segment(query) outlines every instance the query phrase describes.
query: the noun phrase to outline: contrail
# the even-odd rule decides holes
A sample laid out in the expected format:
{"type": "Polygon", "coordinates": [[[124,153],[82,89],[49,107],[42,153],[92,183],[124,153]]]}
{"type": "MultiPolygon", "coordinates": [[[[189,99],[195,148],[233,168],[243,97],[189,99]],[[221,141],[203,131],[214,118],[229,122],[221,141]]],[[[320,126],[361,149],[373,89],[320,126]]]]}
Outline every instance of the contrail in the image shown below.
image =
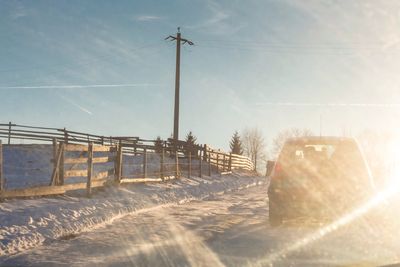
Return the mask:
{"type": "Polygon", "coordinates": [[[62,89],[66,89],[87,88],[100,88],[121,87],[135,87],[156,86],[161,86],[161,84],[145,83],[137,83],[135,84],[105,84],[85,85],[50,85],[30,86],[0,86],[0,89],[57,89],[55,88],[62,89]]]}
{"type": "Polygon", "coordinates": [[[85,108],[79,105],[68,98],[64,97],[66,96],[61,95],[59,96],[67,102],[76,107],[82,111],[90,115],[92,115],[92,112],[85,108]]]}
{"type": "Polygon", "coordinates": [[[262,103],[257,103],[254,105],[259,106],[271,105],[274,106],[302,106],[309,107],[307,106],[314,107],[369,107],[396,108],[400,107],[400,104],[394,103],[387,104],[383,103],[306,103],[284,102],[264,102],[262,103]]]}

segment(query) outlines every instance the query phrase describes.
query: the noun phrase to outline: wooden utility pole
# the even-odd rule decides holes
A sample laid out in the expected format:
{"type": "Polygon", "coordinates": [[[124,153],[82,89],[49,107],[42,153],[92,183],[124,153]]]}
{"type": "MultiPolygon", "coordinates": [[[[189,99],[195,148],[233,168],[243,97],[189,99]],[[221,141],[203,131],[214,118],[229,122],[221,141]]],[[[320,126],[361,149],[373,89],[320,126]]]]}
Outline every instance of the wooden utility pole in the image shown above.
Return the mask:
{"type": "Polygon", "coordinates": [[[176,65],[175,86],[175,93],[174,114],[174,128],[173,132],[174,146],[176,150],[177,141],[179,140],[179,106],[180,84],[180,57],[181,41],[183,45],[184,44],[195,45],[192,41],[185,39],[181,37],[180,29],[178,26],[178,30],[176,36],[171,36],[171,35],[165,38],[165,40],[177,41],[176,42],[176,65]]]}

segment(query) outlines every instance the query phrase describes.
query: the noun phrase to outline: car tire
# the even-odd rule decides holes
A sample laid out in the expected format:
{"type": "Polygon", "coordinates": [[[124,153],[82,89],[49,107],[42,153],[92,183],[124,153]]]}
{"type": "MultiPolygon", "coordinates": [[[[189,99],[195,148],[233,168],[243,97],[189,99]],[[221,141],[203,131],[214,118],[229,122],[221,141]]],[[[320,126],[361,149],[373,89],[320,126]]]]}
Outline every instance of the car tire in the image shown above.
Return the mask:
{"type": "Polygon", "coordinates": [[[282,215],[279,213],[278,213],[276,205],[272,202],[270,202],[269,205],[269,222],[270,226],[275,227],[279,226],[282,224],[283,218],[282,220],[282,215]]]}

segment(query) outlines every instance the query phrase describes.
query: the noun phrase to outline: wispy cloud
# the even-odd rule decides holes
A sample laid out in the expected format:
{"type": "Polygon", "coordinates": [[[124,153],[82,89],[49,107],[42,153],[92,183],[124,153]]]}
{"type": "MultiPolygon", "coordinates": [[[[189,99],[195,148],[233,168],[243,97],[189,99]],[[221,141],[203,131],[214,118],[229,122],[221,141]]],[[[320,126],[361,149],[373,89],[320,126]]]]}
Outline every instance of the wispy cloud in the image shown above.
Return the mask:
{"type": "Polygon", "coordinates": [[[196,29],[210,27],[223,22],[230,17],[226,10],[222,9],[217,3],[210,1],[209,1],[207,5],[207,9],[211,12],[211,16],[207,17],[206,19],[196,24],[186,27],[192,29],[196,29]]]}
{"type": "Polygon", "coordinates": [[[218,3],[212,0],[206,2],[206,8],[210,14],[203,20],[195,24],[186,26],[184,27],[193,30],[203,30],[213,34],[222,34],[227,35],[235,33],[243,27],[244,25],[242,21],[232,19],[233,15],[231,10],[230,10],[225,7],[223,7],[218,3]]]}
{"type": "Polygon", "coordinates": [[[203,21],[202,23],[197,26],[198,27],[206,27],[213,26],[216,24],[222,23],[223,22],[227,20],[230,16],[227,12],[218,7],[217,8],[214,4],[209,6],[212,12],[212,16],[203,21]]]}
{"type": "Polygon", "coordinates": [[[11,14],[10,13],[11,18],[15,20],[22,17],[25,17],[27,14],[25,7],[19,2],[15,2],[18,4],[15,6],[15,10],[13,10],[11,14]]]}
{"type": "Polygon", "coordinates": [[[90,18],[86,27],[78,31],[71,33],[72,41],[67,41],[63,38],[54,38],[47,32],[38,32],[28,27],[23,29],[31,36],[36,36],[41,35],[38,39],[42,46],[50,50],[59,51],[60,57],[60,64],[56,64],[54,69],[46,72],[47,66],[38,67],[39,75],[26,74],[29,78],[29,84],[19,84],[15,77],[10,77],[11,82],[7,81],[0,85],[0,89],[30,89],[31,85],[39,85],[39,90],[43,86],[50,88],[60,88],[60,85],[70,86],[72,81],[79,81],[71,86],[76,87],[83,88],[100,87],[111,87],[109,83],[120,82],[125,84],[117,85],[112,85],[112,87],[134,86],[138,87],[157,86],[146,82],[142,83],[128,84],[127,77],[127,68],[147,67],[151,67],[148,56],[158,53],[163,43],[158,40],[151,43],[137,43],[133,40],[128,38],[123,38],[115,33],[113,28],[103,21],[94,18],[90,18]],[[11,83],[22,86],[16,86],[16,88],[10,88],[6,85],[11,83]],[[96,31],[92,30],[95,27],[96,31]]]}
{"type": "Polygon", "coordinates": [[[144,22],[148,22],[155,21],[163,19],[164,18],[159,16],[153,15],[138,15],[134,17],[134,20],[144,22]]]}

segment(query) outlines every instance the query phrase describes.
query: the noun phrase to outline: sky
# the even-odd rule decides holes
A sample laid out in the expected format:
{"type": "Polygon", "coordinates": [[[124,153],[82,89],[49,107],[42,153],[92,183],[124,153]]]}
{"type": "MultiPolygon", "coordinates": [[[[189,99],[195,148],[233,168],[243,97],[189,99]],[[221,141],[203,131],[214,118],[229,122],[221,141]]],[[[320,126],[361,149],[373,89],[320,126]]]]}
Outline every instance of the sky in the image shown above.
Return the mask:
{"type": "Polygon", "coordinates": [[[233,131],[257,127],[263,132],[268,145],[277,133],[285,129],[294,127],[311,129],[316,135],[356,135],[366,129],[397,134],[400,111],[400,1],[355,0],[351,1],[283,0],[161,1],[88,1],[18,1],[0,0],[0,122],[62,128],[102,135],[138,136],[149,139],[157,137],[168,138],[172,134],[175,67],[175,43],[163,39],[169,35],[175,35],[179,25],[183,37],[193,41],[195,46],[182,46],[181,65],[180,139],[192,130],[199,142],[227,150],[233,131]]]}

